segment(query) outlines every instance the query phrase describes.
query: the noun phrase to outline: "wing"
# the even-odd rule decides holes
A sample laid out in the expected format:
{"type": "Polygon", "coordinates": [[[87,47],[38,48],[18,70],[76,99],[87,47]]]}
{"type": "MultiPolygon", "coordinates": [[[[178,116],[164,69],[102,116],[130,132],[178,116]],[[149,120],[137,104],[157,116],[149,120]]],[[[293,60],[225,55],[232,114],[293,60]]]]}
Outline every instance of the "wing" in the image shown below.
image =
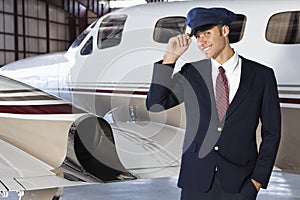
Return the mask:
{"type": "Polygon", "coordinates": [[[4,193],[6,192],[15,191],[17,192],[31,190],[37,190],[51,188],[79,185],[87,183],[80,181],[70,181],[52,172],[53,168],[51,166],[18,148],[1,139],[0,140],[0,177],[1,182],[0,187],[0,191],[4,193]]]}
{"type": "Polygon", "coordinates": [[[124,166],[139,178],[177,177],[179,173],[181,155],[181,148],[184,135],[184,129],[178,129],[177,127],[150,121],[136,121],[135,123],[117,122],[111,124],[114,133],[118,154],[124,166]]]}
{"type": "Polygon", "coordinates": [[[108,127],[105,121],[78,108],[64,101],[32,87],[0,75],[0,190],[2,195],[9,191],[16,191],[39,190],[49,188],[53,188],[90,183],[134,179],[135,177],[128,173],[120,161],[117,154],[114,143],[109,132],[103,130],[108,127]]]}
{"type": "Polygon", "coordinates": [[[64,102],[33,88],[7,78],[0,76],[0,125],[1,129],[0,136],[0,189],[2,196],[6,196],[7,192],[16,191],[38,190],[48,188],[53,188],[83,184],[86,182],[80,181],[70,181],[59,175],[59,167],[64,159],[66,152],[66,148],[64,148],[67,144],[68,130],[75,119],[84,113],[77,110],[79,114],[73,114],[72,107],[64,102]]]}

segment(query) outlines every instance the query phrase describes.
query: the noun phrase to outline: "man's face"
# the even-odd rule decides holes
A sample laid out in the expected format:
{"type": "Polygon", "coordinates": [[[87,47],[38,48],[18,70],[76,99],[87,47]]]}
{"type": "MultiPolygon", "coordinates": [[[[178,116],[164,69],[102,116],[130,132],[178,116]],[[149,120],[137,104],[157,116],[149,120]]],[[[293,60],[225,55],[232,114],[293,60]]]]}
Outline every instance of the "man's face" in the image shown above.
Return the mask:
{"type": "Polygon", "coordinates": [[[221,56],[226,46],[226,42],[227,30],[225,30],[226,26],[215,26],[210,29],[200,32],[199,32],[195,35],[199,49],[205,54],[207,58],[211,58],[216,59],[220,56],[221,56]]]}

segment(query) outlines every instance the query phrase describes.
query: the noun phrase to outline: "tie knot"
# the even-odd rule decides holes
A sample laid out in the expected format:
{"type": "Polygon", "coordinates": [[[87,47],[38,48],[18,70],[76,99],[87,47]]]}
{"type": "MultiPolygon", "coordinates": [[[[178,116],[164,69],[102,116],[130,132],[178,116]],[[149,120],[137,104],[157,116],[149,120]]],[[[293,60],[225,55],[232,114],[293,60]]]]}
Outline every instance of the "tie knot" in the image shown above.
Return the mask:
{"type": "Polygon", "coordinates": [[[225,73],[225,69],[221,66],[217,69],[219,69],[219,73],[224,74],[225,73]]]}

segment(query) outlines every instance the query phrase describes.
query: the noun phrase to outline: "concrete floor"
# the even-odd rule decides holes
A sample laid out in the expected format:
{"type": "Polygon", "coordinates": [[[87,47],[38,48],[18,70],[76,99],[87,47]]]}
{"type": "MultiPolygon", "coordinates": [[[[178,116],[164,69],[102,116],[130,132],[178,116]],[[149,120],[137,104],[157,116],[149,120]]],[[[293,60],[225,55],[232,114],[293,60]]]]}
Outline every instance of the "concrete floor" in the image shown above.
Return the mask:
{"type": "MultiPolygon", "coordinates": [[[[139,180],[124,182],[113,183],[71,187],[64,188],[64,193],[60,200],[151,200],[155,199],[160,200],[178,200],[180,195],[180,189],[176,188],[177,178],[160,178],[158,179],[151,179],[139,180]]],[[[278,171],[274,171],[271,177],[269,185],[267,190],[261,190],[258,195],[258,200],[300,200],[300,175],[280,172],[278,171]]],[[[2,200],[16,200],[19,198],[13,193],[7,198],[0,198],[2,200]]]]}
{"type": "MultiPolygon", "coordinates": [[[[160,200],[178,200],[180,195],[180,189],[177,188],[177,178],[161,178],[159,179],[139,180],[127,182],[94,185],[75,188],[76,187],[64,189],[64,194],[61,200],[151,200],[155,199],[160,200]]],[[[261,190],[258,195],[258,200],[300,200],[300,175],[285,173],[274,171],[270,180],[270,182],[267,190],[261,190]]]]}

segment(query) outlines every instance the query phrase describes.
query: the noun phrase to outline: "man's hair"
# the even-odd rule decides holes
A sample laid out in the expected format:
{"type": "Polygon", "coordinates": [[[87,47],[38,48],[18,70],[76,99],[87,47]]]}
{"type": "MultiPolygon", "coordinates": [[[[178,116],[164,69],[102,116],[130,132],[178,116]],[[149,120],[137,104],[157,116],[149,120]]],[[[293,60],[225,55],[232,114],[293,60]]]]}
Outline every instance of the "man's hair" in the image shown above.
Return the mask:
{"type": "MultiPolygon", "coordinates": [[[[216,25],[219,30],[221,37],[222,35],[222,27],[227,25],[216,25]]],[[[229,32],[228,37],[230,36],[231,32],[231,31],[229,31],[229,32]]],[[[229,29],[230,30],[230,25],[229,27],[228,25],[229,28],[229,29]]]]}

